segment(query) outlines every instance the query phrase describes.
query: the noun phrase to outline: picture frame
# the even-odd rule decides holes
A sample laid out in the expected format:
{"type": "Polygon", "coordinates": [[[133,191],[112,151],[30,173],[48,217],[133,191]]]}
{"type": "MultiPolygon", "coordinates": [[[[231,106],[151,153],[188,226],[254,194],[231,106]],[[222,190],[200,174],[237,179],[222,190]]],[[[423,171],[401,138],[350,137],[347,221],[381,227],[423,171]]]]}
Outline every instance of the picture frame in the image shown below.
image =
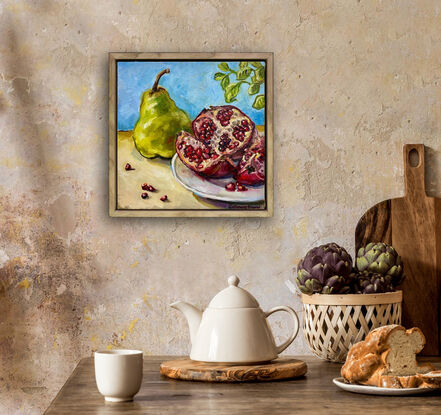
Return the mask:
{"type": "Polygon", "coordinates": [[[109,174],[109,216],[114,217],[272,217],[273,210],[273,53],[130,53],[109,53],[109,174]],[[177,153],[170,158],[170,138],[160,142],[177,119],[182,120],[183,131],[178,133],[173,144],[177,153]],[[213,168],[219,176],[225,172],[219,167],[218,156],[232,172],[225,176],[211,177],[213,168]],[[148,88],[155,80],[153,73],[164,67],[158,75],[162,86],[148,88]],[[206,131],[215,136],[206,149],[202,141],[206,131]],[[151,109],[158,108],[159,103],[165,106],[162,114],[151,109]],[[204,124],[212,123],[207,130],[202,130],[204,124]],[[211,156],[206,163],[204,152],[211,156]],[[163,74],[174,75],[173,81],[163,74]],[[135,101],[138,114],[135,123],[135,101]],[[225,124],[226,132],[219,138],[225,124]],[[145,186],[153,186],[153,192],[145,186]],[[239,104],[248,109],[237,108],[239,104]],[[152,125],[157,127],[152,134],[152,125]],[[183,113],[188,115],[191,125],[183,113]],[[236,144],[239,151],[234,154],[236,144]]]}

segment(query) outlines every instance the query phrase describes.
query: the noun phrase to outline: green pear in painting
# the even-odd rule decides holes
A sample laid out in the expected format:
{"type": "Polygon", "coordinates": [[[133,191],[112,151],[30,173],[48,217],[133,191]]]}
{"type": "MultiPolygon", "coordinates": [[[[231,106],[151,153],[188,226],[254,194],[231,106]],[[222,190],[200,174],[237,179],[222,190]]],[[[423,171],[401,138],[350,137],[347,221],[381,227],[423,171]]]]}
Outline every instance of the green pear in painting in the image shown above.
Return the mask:
{"type": "Polygon", "coordinates": [[[158,85],[162,75],[171,72],[168,68],[158,73],[152,88],[145,91],[142,95],[140,109],[140,115],[133,132],[133,137],[136,148],[145,158],[152,158],[158,156],[165,158],[172,158],[176,151],[175,146],[175,141],[177,133],[181,131],[191,131],[191,122],[188,115],[182,110],[177,107],[175,103],[170,97],[166,89],[158,85]]]}

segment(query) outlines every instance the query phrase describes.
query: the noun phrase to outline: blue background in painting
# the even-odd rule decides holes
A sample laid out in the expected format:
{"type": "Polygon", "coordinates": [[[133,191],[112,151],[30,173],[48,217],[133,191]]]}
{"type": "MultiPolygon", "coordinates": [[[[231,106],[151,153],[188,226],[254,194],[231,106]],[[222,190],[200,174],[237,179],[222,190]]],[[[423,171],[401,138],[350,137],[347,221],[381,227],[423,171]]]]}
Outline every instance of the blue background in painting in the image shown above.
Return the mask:
{"type": "MultiPolygon", "coordinates": [[[[171,97],[176,103],[178,107],[186,111],[192,120],[204,109],[212,105],[225,105],[224,92],[221,87],[219,81],[215,81],[213,77],[216,72],[221,72],[218,68],[219,61],[198,62],[152,61],[146,62],[140,61],[124,62],[117,62],[118,68],[118,98],[117,102],[118,120],[117,130],[132,130],[138,120],[140,100],[143,92],[152,87],[156,76],[162,69],[170,68],[170,73],[163,75],[160,81],[160,85],[167,89],[171,97]]],[[[252,106],[256,95],[252,96],[248,95],[248,84],[242,84],[237,100],[230,104],[238,107],[258,125],[263,125],[265,120],[265,110],[255,110],[252,106]]],[[[239,61],[227,62],[232,69],[237,70],[239,61]]],[[[237,81],[234,73],[230,77],[230,83],[237,81]]],[[[265,92],[263,83],[259,93],[265,92]]]]}

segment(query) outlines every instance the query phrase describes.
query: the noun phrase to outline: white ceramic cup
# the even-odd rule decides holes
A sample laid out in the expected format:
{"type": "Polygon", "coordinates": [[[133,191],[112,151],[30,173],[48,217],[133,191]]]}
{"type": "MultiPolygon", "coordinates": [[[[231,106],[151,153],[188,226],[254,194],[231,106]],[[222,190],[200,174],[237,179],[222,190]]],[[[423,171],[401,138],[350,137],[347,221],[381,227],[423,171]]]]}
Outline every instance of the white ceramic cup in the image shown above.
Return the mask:
{"type": "Polygon", "coordinates": [[[113,402],[120,402],[131,401],[140,389],[142,381],[143,369],[143,352],[138,350],[108,350],[106,351],[98,351],[94,353],[95,371],[95,376],[98,389],[100,393],[104,396],[106,401],[113,402]]]}

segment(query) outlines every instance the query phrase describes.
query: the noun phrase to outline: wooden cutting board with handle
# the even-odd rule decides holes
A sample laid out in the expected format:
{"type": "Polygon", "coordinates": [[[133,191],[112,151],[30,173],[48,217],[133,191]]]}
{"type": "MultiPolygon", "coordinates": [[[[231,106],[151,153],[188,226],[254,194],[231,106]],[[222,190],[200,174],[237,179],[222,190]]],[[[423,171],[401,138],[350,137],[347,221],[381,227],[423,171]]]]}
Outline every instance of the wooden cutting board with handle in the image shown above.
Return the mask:
{"type": "Polygon", "coordinates": [[[427,196],[425,189],[425,167],[424,144],[408,144],[403,147],[404,160],[405,197],[390,199],[379,203],[371,208],[362,216],[357,225],[355,233],[355,245],[356,251],[370,242],[384,242],[392,245],[403,258],[405,279],[402,285],[403,295],[403,309],[402,322],[407,328],[416,326],[420,328],[426,337],[427,342],[422,354],[427,355],[441,355],[441,303],[440,299],[441,279],[441,199],[427,196]]]}

